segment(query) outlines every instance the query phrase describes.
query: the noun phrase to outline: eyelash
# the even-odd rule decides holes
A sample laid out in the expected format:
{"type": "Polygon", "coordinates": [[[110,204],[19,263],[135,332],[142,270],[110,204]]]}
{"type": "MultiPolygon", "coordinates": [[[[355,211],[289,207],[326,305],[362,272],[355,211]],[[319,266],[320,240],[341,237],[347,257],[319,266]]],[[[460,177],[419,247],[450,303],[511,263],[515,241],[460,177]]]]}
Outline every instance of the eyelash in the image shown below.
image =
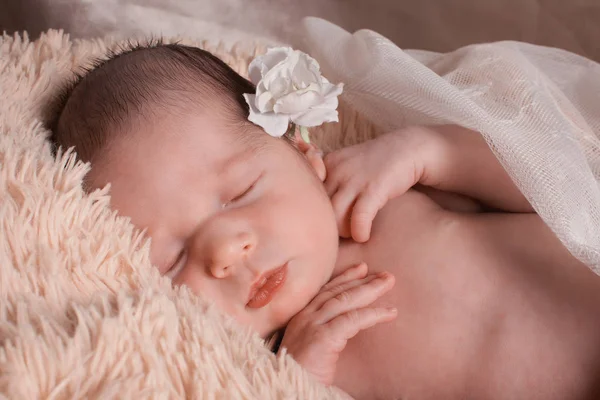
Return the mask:
{"type": "Polygon", "coordinates": [[[257,179],[256,181],[252,183],[249,187],[240,194],[230,200],[224,204],[224,207],[232,203],[234,203],[240,200],[245,196],[252,191],[252,190],[256,185],[258,181],[257,179]]]}
{"type": "Polygon", "coordinates": [[[182,263],[184,267],[186,263],[184,263],[186,255],[186,250],[182,249],[177,256],[175,260],[170,266],[166,273],[164,274],[166,275],[172,279],[177,275],[183,267],[179,268],[182,263]]]}

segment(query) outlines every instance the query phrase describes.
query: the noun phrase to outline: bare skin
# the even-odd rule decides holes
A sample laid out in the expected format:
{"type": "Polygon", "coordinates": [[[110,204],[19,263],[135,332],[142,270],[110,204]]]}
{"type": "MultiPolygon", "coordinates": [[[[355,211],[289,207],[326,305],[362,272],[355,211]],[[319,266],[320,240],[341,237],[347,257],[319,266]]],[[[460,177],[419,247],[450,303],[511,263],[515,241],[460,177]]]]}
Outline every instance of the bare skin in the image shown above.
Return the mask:
{"type": "Polygon", "coordinates": [[[97,159],[87,180],[93,188],[111,183],[112,206],[152,237],[152,260],[162,273],[215,302],[216,306],[265,337],[285,328],[282,345],[303,366],[325,384],[333,384],[355,398],[380,399],[563,399],[592,398],[594,380],[599,374],[600,282],[596,276],[567,252],[519,193],[479,136],[459,128],[444,128],[443,136],[430,129],[417,128],[390,135],[321,158],[315,148],[298,143],[299,155],[281,140],[257,131],[251,147],[212,113],[143,122],[110,148],[110,153],[97,159]],[[288,272],[285,284],[271,302],[260,308],[248,307],[253,287],[267,272],[286,264],[288,272]],[[415,191],[415,183],[441,191],[415,191]],[[478,213],[481,208],[501,210],[497,213],[478,213]],[[337,233],[346,238],[338,246],[337,233]]]}
{"type": "Polygon", "coordinates": [[[341,244],[337,268],[342,269],[359,261],[366,261],[372,273],[387,271],[396,277],[396,285],[373,306],[396,306],[399,316],[396,321],[365,330],[349,341],[339,360],[334,384],[355,398],[458,399],[562,399],[593,398],[590,392],[598,370],[599,290],[597,277],[569,254],[535,214],[460,214],[445,210],[421,193],[411,191],[384,206],[375,220],[370,241],[362,244],[347,240],[341,244]]]}
{"type": "MultiPolygon", "coordinates": [[[[375,218],[369,235],[369,217],[360,223],[348,221],[347,215],[355,211],[339,206],[349,202],[338,197],[338,215],[341,231],[367,241],[363,243],[348,239],[341,242],[335,274],[360,261],[366,262],[374,274],[385,271],[395,276],[396,286],[373,303],[374,307],[396,306],[399,316],[395,321],[363,331],[349,341],[339,360],[334,384],[355,398],[366,399],[588,399],[596,398],[600,361],[600,347],[597,333],[600,328],[600,279],[571,255],[530,207],[502,170],[489,164],[495,162],[481,139],[472,139],[464,129],[439,128],[459,142],[469,140],[472,146],[470,154],[483,172],[470,174],[472,181],[466,185],[461,178],[453,182],[452,175],[443,176],[451,165],[445,164],[441,170],[429,169],[429,176],[417,175],[419,181],[478,198],[483,204],[519,213],[480,213],[476,204],[463,198],[411,190],[386,202],[375,218]]],[[[355,191],[381,199],[392,186],[386,186],[385,179],[380,187],[355,191]]],[[[354,198],[348,189],[338,189],[339,182],[353,183],[335,176],[333,187],[345,197],[354,198]]],[[[368,164],[368,157],[357,161],[358,153],[365,154],[368,149],[358,149],[348,155],[351,162],[368,164]]],[[[379,205],[370,206],[368,198],[362,211],[369,216],[379,205]]],[[[461,177],[455,168],[453,176],[461,177]]],[[[403,177],[396,176],[396,185],[403,177]]]]}

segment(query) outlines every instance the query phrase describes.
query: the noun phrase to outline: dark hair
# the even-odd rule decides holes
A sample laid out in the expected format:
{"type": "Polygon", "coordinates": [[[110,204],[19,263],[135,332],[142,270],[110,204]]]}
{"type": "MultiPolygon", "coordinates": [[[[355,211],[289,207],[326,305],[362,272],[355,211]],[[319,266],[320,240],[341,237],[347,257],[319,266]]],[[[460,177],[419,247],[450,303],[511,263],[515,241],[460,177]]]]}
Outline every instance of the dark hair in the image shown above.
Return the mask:
{"type": "Polygon", "coordinates": [[[164,44],[160,41],[146,45],[131,44],[117,52],[110,53],[105,59],[96,61],[93,66],[78,76],[60,93],[56,107],[57,111],[50,127],[52,134],[51,139],[56,147],[68,148],[74,147],[80,159],[90,161],[102,150],[106,148],[115,135],[127,127],[137,115],[155,116],[161,112],[187,112],[209,104],[209,100],[220,100],[220,107],[229,122],[242,125],[250,124],[247,120],[249,109],[243,97],[243,93],[255,93],[254,85],[212,54],[199,48],[177,44],[164,44]]]}

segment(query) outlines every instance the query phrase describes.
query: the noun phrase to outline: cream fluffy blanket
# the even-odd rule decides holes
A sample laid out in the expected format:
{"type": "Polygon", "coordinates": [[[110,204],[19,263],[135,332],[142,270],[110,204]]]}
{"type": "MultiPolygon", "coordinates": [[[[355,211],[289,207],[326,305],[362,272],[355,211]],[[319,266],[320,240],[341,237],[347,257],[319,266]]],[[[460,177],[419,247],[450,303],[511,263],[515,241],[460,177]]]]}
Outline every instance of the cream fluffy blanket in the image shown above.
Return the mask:
{"type": "MultiPolygon", "coordinates": [[[[0,398],[27,399],[116,398],[120,399],[171,398],[272,399],[307,399],[336,398],[332,391],[318,384],[289,357],[278,359],[264,347],[261,339],[222,316],[208,303],[183,289],[172,289],[167,279],[161,278],[149,262],[149,244],[127,221],[110,211],[108,189],[85,195],[80,182],[89,169],[69,153],[53,159],[44,124],[52,114],[52,101],[59,86],[82,66],[114,44],[97,40],[72,42],[60,32],[50,31],[33,43],[25,37],[1,37],[0,42],[0,287],[0,398]]],[[[216,54],[244,74],[248,63],[260,49],[241,45],[228,52],[206,43],[197,43],[216,54]]],[[[345,113],[342,123],[327,128],[340,133],[349,125],[357,129],[344,135],[330,135],[329,147],[360,139],[355,132],[367,135],[370,128],[353,113],[345,113]]]]}

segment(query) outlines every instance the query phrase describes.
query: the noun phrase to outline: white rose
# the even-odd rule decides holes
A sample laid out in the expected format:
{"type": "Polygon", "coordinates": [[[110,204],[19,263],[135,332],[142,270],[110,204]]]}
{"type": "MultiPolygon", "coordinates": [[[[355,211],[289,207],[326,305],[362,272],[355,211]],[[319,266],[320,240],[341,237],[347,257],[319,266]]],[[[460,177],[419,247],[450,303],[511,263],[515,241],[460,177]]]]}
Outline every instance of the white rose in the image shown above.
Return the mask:
{"type": "Polygon", "coordinates": [[[250,108],[249,120],[263,128],[269,135],[277,137],[281,136],[287,131],[290,121],[301,127],[312,127],[320,125],[325,122],[338,122],[338,97],[342,92],[344,84],[332,84],[320,74],[320,67],[316,60],[304,53],[287,47],[269,49],[265,54],[254,59],[249,66],[249,78],[256,86],[256,94],[243,94],[250,108]]]}

